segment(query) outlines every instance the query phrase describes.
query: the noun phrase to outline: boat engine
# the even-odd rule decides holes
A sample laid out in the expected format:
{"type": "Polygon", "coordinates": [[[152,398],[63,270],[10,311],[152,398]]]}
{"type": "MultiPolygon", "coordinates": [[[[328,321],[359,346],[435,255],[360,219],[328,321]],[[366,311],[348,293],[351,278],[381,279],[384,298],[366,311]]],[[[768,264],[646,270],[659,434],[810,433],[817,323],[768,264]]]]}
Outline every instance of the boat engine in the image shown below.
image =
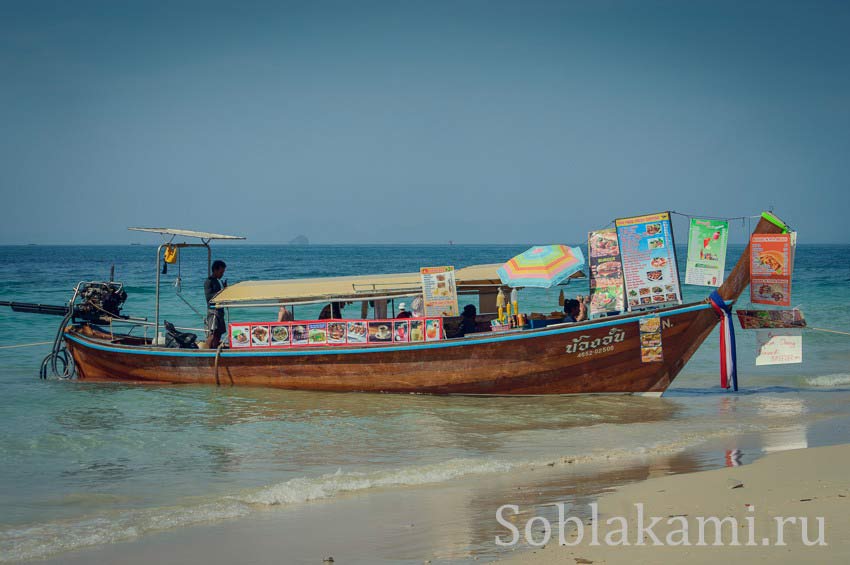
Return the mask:
{"type": "Polygon", "coordinates": [[[108,324],[113,319],[130,319],[120,313],[128,295],[120,282],[95,282],[81,282],[75,287],[73,296],[67,305],[50,305],[30,303],[0,301],[0,306],[7,306],[17,312],[64,316],[57,332],[52,350],[42,362],[40,373],[42,379],[50,375],[62,378],[74,377],[75,371],[73,360],[63,345],[64,328],[78,320],[96,324],[108,324]]]}
{"type": "Polygon", "coordinates": [[[67,321],[72,321],[77,319],[93,323],[109,323],[110,318],[125,318],[121,313],[121,309],[128,296],[121,283],[111,282],[86,282],[78,285],[70,302],[71,306],[65,305],[50,305],[31,303],[0,301],[0,306],[7,306],[16,312],[63,316],[67,316],[72,307],[72,314],[67,321]]]}
{"type": "Polygon", "coordinates": [[[89,282],[82,285],[79,292],[81,302],[74,307],[74,318],[96,323],[108,323],[109,318],[121,318],[121,309],[128,296],[121,283],[111,282],[89,282]]]}

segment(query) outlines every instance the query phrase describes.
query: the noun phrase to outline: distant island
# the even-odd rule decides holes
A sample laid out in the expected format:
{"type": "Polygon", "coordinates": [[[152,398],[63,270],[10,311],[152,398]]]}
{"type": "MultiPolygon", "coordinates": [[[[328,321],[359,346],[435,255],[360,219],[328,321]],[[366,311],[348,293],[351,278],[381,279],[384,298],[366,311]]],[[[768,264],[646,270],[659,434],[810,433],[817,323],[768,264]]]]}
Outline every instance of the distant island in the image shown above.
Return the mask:
{"type": "Polygon", "coordinates": [[[290,246],[291,245],[307,245],[310,243],[309,242],[308,238],[304,235],[299,235],[289,241],[290,246]]]}

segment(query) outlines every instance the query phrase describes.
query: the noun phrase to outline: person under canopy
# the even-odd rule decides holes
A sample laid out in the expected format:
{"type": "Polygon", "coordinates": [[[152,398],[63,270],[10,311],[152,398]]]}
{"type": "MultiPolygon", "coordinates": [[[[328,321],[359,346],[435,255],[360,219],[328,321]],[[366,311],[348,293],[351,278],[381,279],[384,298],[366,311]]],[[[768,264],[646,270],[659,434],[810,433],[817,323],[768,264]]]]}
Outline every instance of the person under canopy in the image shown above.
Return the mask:
{"type": "Polygon", "coordinates": [[[578,299],[566,299],[564,302],[565,322],[572,323],[583,321],[588,319],[587,312],[587,297],[579,296],[578,299]]]}
{"type": "Polygon", "coordinates": [[[344,308],[345,304],[344,302],[332,302],[334,303],[327,304],[321,311],[318,318],[319,320],[332,319],[342,319],[342,315],[341,310],[344,308]]]}
{"type": "Polygon", "coordinates": [[[477,311],[475,305],[469,304],[465,306],[461,315],[461,320],[458,329],[457,337],[464,337],[465,335],[477,332],[477,325],[476,321],[477,311]]]}
{"type": "Polygon", "coordinates": [[[399,314],[395,317],[398,319],[402,319],[409,318],[413,317],[412,313],[409,310],[408,312],[406,303],[403,302],[398,305],[399,314]]]}

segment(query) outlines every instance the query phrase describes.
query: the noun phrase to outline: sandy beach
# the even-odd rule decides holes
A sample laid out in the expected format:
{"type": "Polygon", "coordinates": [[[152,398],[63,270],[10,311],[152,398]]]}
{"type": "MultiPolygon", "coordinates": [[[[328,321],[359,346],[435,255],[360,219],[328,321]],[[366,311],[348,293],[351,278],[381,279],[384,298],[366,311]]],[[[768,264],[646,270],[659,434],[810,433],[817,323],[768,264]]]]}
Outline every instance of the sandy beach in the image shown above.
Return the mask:
{"type": "MultiPolygon", "coordinates": [[[[544,547],[523,552],[506,559],[505,563],[691,563],[745,562],[798,563],[850,563],[850,530],[847,519],[850,508],[850,444],[776,453],[745,466],[656,478],[624,486],[598,499],[598,546],[591,546],[591,519],[583,519],[583,537],[578,545],[578,527],[567,526],[564,547],[559,543],[556,523],[552,528],[552,540],[544,547]],[[730,545],[733,540],[728,521],[723,525],[722,546],[715,546],[714,524],[706,526],[705,546],[698,546],[698,517],[735,518],[739,545],[730,545]],[[663,518],[651,529],[663,545],[654,547],[652,537],[644,536],[645,545],[637,546],[638,529],[636,503],[643,503],[644,526],[649,528],[651,516],[663,518]],[[606,546],[605,536],[623,528],[618,521],[607,522],[616,516],[626,517],[629,545],[606,546]],[[667,541],[682,542],[682,519],[688,524],[689,546],[671,546],[667,541]],[[778,544],[776,517],[785,517],[783,545],[778,544]],[[806,518],[809,547],[804,543],[800,518],[806,518]],[[818,518],[823,518],[823,545],[818,538],[818,518]],[[752,519],[754,535],[750,540],[748,518],[752,519]]],[[[532,529],[537,543],[543,539],[542,524],[539,519],[532,529]]],[[[508,529],[503,529],[505,539],[511,538],[508,529]]],[[[610,539],[618,542],[621,538],[616,533],[610,539]]]]}

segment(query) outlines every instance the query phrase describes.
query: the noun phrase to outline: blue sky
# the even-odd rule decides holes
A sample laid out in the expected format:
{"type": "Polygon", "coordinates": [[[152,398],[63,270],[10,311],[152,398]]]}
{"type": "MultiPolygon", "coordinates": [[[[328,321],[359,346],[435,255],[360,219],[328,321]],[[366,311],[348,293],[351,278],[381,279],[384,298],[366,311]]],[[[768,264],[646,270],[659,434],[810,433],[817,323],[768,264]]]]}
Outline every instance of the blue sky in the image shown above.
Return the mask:
{"type": "Polygon", "coordinates": [[[850,142],[850,2],[273,2],[4,2],[0,6],[0,189],[9,212],[0,223],[0,243],[120,243],[150,240],[124,231],[129,225],[165,225],[248,235],[251,242],[285,242],[301,232],[316,242],[576,242],[614,218],[667,209],[716,216],[752,215],[770,206],[800,230],[800,242],[850,242],[848,174],[850,142]]]}

